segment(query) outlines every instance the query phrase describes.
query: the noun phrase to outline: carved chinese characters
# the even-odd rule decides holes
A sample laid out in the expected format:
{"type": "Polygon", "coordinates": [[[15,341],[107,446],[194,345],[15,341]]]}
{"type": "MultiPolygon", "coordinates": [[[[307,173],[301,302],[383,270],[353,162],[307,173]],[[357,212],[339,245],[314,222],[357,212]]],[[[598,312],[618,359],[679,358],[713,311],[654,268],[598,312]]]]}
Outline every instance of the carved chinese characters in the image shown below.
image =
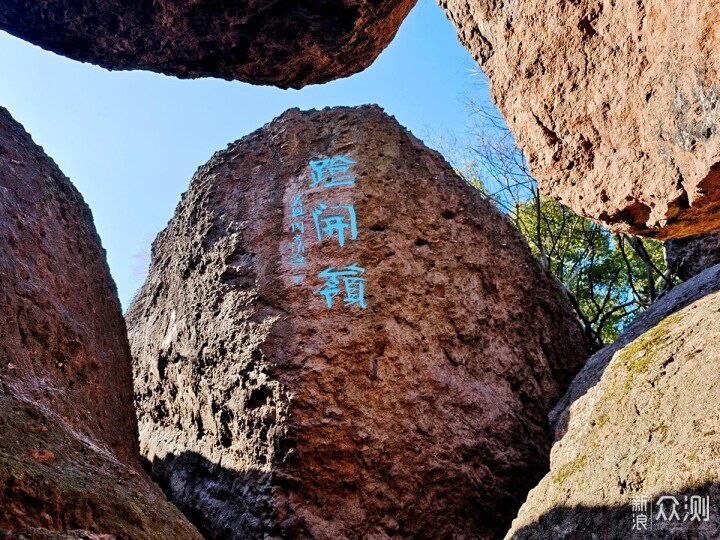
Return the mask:
{"type": "MultiPolygon", "coordinates": [[[[325,242],[335,243],[339,248],[345,247],[347,243],[358,239],[358,226],[355,206],[348,198],[357,181],[352,172],[352,167],[357,163],[347,155],[338,155],[325,159],[313,160],[309,162],[310,177],[306,188],[292,196],[289,211],[291,218],[289,227],[292,237],[288,262],[293,272],[293,284],[302,285],[306,280],[305,270],[309,253],[306,237],[306,221],[312,229],[312,241],[321,244],[325,242]],[[304,199],[316,201],[312,204],[312,212],[305,213],[304,199]]],[[[366,309],[365,292],[366,280],[364,276],[366,270],[357,262],[350,262],[343,266],[327,266],[317,273],[316,277],[320,282],[320,286],[314,289],[313,294],[323,297],[327,308],[332,308],[342,300],[342,305],[349,306],[356,305],[366,309]]],[[[301,181],[305,183],[304,176],[301,181]]]]}

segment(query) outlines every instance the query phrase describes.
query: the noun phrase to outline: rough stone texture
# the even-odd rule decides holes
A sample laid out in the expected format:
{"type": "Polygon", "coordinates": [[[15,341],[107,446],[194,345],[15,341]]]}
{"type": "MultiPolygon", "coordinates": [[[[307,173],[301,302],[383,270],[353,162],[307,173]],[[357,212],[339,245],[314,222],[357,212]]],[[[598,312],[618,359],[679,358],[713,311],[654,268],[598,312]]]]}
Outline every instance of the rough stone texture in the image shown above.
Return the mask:
{"type": "Polygon", "coordinates": [[[70,0],[3,0],[0,4],[0,29],[59,54],[114,70],[143,69],[186,78],[210,76],[259,84],[297,88],[348,76],[367,68],[390,42],[416,0],[303,0],[290,2],[278,0],[237,0],[226,2],[215,0],[160,0],[151,2],[111,0],[74,1],[70,0]]]}
{"type": "Polygon", "coordinates": [[[131,358],[117,296],[89,210],[74,187],[6,110],[0,107],[0,529],[83,529],[109,533],[122,538],[198,538],[197,533],[139,468],[137,430],[132,403],[131,358]]]}
{"type": "Polygon", "coordinates": [[[0,530],[0,540],[115,540],[115,537],[111,535],[99,534],[84,530],[54,531],[38,528],[27,528],[13,531],[4,531],[0,530]]]}
{"type": "Polygon", "coordinates": [[[543,272],[505,218],[454,173],[439,155],[425,147],[377,106],[304,112],[293,110],[219,153],[197,172],[172,221],[154,243],[150,275],[128,312],[142,452],[165,489],[208,538],[257,538],[265,534],[287,538],[491,538],[503,535],[528,488],[544,473],[550,443],[545,416],[587,356],[581,330],[567,301],[550,276],[543,272]],[[364,268],[366,310],[356,304],[344,305],[341,293],[329,309],[318,291],[325,282],[317,275],[328,266],[341,269],[352,262],[364,268]],[[330,206],[354,204],[358,225],[357,239],[340,247],[337,237],[318,239],[311,214],[324,201],[330,206]],[[346,155],[357,163],[339,176],[353,175],[356,184],[312,189],[309,161],[346,155]],[[295,285],[292,265],[292,201],[302,193],[305,255],[304,281],[295,285]]]}
{"type": "Polygon", "coordinates": [[[670,239],[664,243],[665,258],[669,268],[683,280],[687,280],[700,273],[706,269],[720,263],[720,232],[712,232],[678,239],[670,239]]]}
{"type": "Polygon", "coordinates": [[[542,189],[583,215],[591,217],[617,230],[661,238],[686,236],[720,229],[720,134],[719,117],[720,35],[716,22],[719,1],[620,0],[610,3],[599,0],[528,2],[505,2],[493,0],[438,0],[458,30],[459,37],[481,65],[491,82],[492,94],[527,157],[542,189]]]}
{"type": "MultiPolygon", "coordinates": [[[[556,426],[557,441],[552,450],[550,472],[530,494],[506,538],[543,540],[548,539],[600,538],[609,540],[633,538],[702,539],[720,538],[720,516],[717,511],[717,502],[720,498],[720,418],[716,412],[720,399],[720,324],[720,266],[715,266],[672,290],[635,321],[618,343],[604,349],[591,358],[551,416],[556,426]],[[710,496],[709,521],[653,521],[653,533],[633,532],[632,498],[638,496],[651,498],[653,517],[659,512],[658,498],[665,495],[675,496],[679,503],[679,519],[684,520],[688,499],[694,495],[710,496]]],[[[665,503],[665,514],[670,516],[670,503],[665,503]]]]}

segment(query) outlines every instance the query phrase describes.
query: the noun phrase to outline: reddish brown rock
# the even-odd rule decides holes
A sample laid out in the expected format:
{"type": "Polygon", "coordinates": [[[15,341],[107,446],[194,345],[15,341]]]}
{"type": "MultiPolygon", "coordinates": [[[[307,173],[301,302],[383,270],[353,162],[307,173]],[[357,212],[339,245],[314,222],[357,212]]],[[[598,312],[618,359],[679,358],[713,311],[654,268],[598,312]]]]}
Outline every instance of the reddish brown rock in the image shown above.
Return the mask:
{"type": "Polygon", "coordinates": [[[720,264],[676,287],[642,314],[615,343],[592,356],[550,416],[558,437],[552,450],[550,471],[530,494],[506,538],[520,540],[597,538],[616,540],[654,538],[700,540],[720,538],[720,515],[717,511],[720,498],[720,415],[716,412],[720,401],[720,328],[717,315],[720,310],[720,264]],[[638,528],[638,517],[642,513],[646,529],[638,528]],[[646,497],[646,509],[641,510],[641,497],[646,497]]]}
{"type": "Polygon", "coordinates": [[[678,239],[670,239],[664,243],[665,256],[668,267],[683,280],[687,280],[700,273],[706,269],[720,263],[720,232],[712,232],[678,239]]]}
{"type": "Polygon", "coordinates": [[[165,489],[208,538],[408,538],[492,538],[503,534],[528,488],[544,473],[550,443],[546,415],[587,355],[582,333],[567,299],[549,275],[541,269],[509,222],[459,177],[436,152],[430,151],[377,106],[305,112],[293,110],[219,153],[197,172],[172,221],[154,243],[150,274],[127,315],[133,360],[142,452],[165,489]]]}
{"type": "Polygon", "coordinates": [[[720,41],[716,27],[718,3],[693,0],[686,2],[620,0],[612,4],[598,0],[531,2],[502,2],[487,0],[439,0],[456,27],[461,40],[473,54],[490,80],[493,96],[526,155],[543,191],[567,204],[578,213],[596,219],[615,230],[661,238],[680,237],[720,229],[720,147],[719,104],[720,57],[716,54],[720,41]]]}
{"type": "Polygon", "coordinates": [[[37,528],[27,528],[23,529],[10,531],[0,531],[0,540],[115,540],[116,537],[111,535],[99,534],[84,530],[52,531],[47,529],[37,528]]]}
{"type": "Polygon", "coordinates": [[[131,358],[117,296],[90,211],[75,188],[5,109],[0,108],[0,529],[46,529],[50,531],[80,529],[111,534],[121,538],[198,538],[197,533],[139,468],[137,430],[132,401],[131,358]]]}
{"type": "Polygon", "coordinates": [[[68,0],[4,0],[0,5],[0,29],[54,52],[85,62],[90,62],[111,70],[148,70],[184,78],[216,77],[284,88],[299,88],[348,76],[366,69],[390,42],[416,0],[305,0],[289,2],[276,0],[238,0],[227,2],[212,0],[162,0],[151,2],[128,2],[117,0],[72,1],[68,0]]]}

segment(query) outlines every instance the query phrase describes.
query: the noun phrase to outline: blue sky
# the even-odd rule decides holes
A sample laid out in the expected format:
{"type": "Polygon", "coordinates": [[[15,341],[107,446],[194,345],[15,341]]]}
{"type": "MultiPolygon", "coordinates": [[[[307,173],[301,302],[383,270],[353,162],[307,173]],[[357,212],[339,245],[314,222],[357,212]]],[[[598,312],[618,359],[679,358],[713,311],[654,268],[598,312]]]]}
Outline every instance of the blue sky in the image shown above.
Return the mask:
{"type": "Polygon", "coordinates": [[[0,32],[0,103],[22,124],[80,190],[92,210],[124,308],[142,283],[150,243],[172,216],[175,207],[196,169],[227,144],[253,131],[293,106],[305,109],[339,105],[379,104],[411,131],[431,144],[435,137],[450,133],[463,138],[469,109],[464,105],[469,94],[478,100],[489,100],[485,89],[477,81],[475,62],[457,40],[456,32],[434,0],[420,0],[392,43],[369,69],[352,77],[295,91],[210,79],[186,80],[145,72],[110,72],[95,66],[68,60],[0,32]]]}

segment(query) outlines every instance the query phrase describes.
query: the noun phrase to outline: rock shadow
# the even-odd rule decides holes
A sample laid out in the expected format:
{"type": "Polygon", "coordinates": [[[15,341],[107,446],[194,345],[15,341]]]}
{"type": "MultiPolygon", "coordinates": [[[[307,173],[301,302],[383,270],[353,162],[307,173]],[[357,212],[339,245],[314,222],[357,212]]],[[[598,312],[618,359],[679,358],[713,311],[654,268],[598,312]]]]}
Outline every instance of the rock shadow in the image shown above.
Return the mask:
{"type": "Polygon", "coordinates": [[[143,466],[170,499],[195,526],[206,539],[243,540],[261,537],[260,532],[279,536],[272,500],[271,473],[257,470],[235,471],[212,462],[197,452],[184,452],[179,455],[169,454],[162,458],[155,457],[152,461],[144,459],[143,466]]]}
{"type": "Polygon", "coordinates": [[[623,505],[589,506],[559,506],[544,514],[531,524],[524,526],[512,534],[507,536],[505,540],[648,540],[714,540],[720,538],[720,482],[709,482],[695,488],[688,488],[675,492],[658,492],[651,496],[647,494],[647,508],[645,512],[635,510],[640,506],[633,506],[633,497],[646,496],[642,493],[628,495],[628,503],[623,505]],[[709,504],[706,514],[696,514],[703,517],[707,515],[707,521],[688,518],[684,519],[691,510],[692,506],[707,497],[709,504]],[[647,517],[646,530],[636,523],[642,513],[647,517]]]}

